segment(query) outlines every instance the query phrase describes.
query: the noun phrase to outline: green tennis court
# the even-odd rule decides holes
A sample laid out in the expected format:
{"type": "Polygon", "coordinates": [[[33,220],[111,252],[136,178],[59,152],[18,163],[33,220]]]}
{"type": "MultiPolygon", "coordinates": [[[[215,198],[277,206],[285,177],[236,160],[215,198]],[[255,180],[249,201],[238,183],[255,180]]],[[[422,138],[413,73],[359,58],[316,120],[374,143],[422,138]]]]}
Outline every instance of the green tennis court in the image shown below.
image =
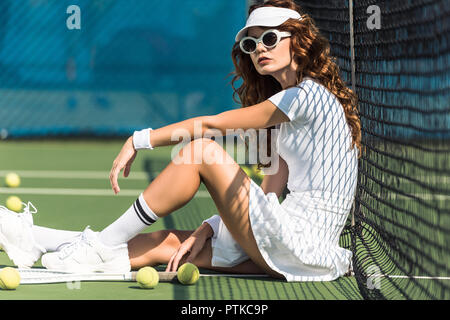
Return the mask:
{"type": "MultiPolygon", "coordinates": [[[[168,164],[171,158],[171,147],[162,148],[148,152],[140,152],[134,164],[132,173],[128,179],[120,178],[121,193],[116,197],[111,190],[108,178],[109,169],[116,154],[121,147],[122,141],[104,141],[100,140],[70,141],[29,141],[1,142],[0,147],[0,174],[1,182],[0,203],[4,205],[6,198],[13,194],[19,196],[24,202],[31,201],[39,211],[33,216],[36,225],[69,230],[82,230],[88,225],[95,231],[101,230],[122,214],[155,176],[168,164]],[[19,188],[13,189],[4,187],[4,176],[11,171],[17,172],[21,177],[21,184],[19,188]]],[[[362,299],[355,277],[344,277],[331,282],[318,282],[290,283],[268,278],[257,278],[213,276],[201,278],[195,286],[184,286],[178,283],[160,283],[156,289],[150,290],[141,289],[135,282],[92,282],[34,285],[23,285],[14,291],[0,290],[0,299],[80,299],[87,300],[96,299],[103,300],[107,299],[216,300],[293,300],[358,300],[362,299]]],[[[202,184],[199,192],[188,205],[150,227],[145,232],[174,228],[188,230],[193,230],[205,219],[215,213],[215,205],[202,184]]],[[[370,240],[371,234],[369,227],[363,232],[364,244],[358,246],[357,255],[364,256],[368,251],[377,252],[380,245],[370,240]]],[[[4,252],[0,252],[0,267],[13,265],[4,252]]],[[[415,279],[427,287],[433,286],[433,279],[415,279]]],[[[401,278],[390,280],[407,287],[408,279],[401,278]]],[[[345,235],[340,239],[343,245],[349,242],[345,235]]],[[[207,270],[201,270],[202,273],[214,273],[207,270]]],[[[415,297],[422,298],[419,290],[415,297]]],[[[444,199],[443,204],[448,203],[449,199],[444,199]]],[[[396,298],[403,299],[399,294],[396,298]]]]}
{"type": "MultiPolygon", "coordinates": [[[[231,46],[251,4],[263,2],[259,0],[134,1],[78,0],[82,23],[80,29],[68,28],[68,5],[61,1],[0,1],[0,206],[12,194],[31,202],[39,211],[34,217],[35,224],[47,227],[81,231],[87,226],[99,232],[122,214],[171,159],[171,147],[139,153],[129,179],[120,178],[121,193],[115,196],[109,185],[109,170],[126,137],[143,128],[158,128],[201,115],[214,114],[241,107],[232,97],[228,74],[234,69],[230,56],[231,46]],[[18,188],[6,188],[3,178],[10,172],[17,172],[23,181],[18,188]]],[[[92,282],[21,286],[15,291],[0,290],[0,300],[26,299],[105,300],[295,300],[450,299],[450,108],[448,103],[450,90],[449,9],[445,0],[378,1],[294,0],[315,22],[321,33],[330,43],[330,51],[346,84],[357,94],[363,152],[358,161],[358,180],[354,206],[340,239],[340,245],[352,251],[354,275],[327,282],[305,282],[289,283],[268,278],[228,277],[201,270],[213,275],[201,278],[193,287],[175,283],[160,283],[155,290],[142,290],[133,282],[92,282]]],[[[173,228],[193,231],[204,219],[216,214],[215,205],[202,184],[199,191],[189,204],[153,225],[146,232],[173,228]]],[[[6,254],[0,250],[0,268],[13,265],[6,254]]]]}
{"type": "MultiPolygon", "coordinates": [[[[109,186],[108,173],[113,159],[123,142],[96,141],[20,142],[15,142],[1,142],[0,147],[0,175],[4,176],[5,172],[14,171],[20,174],[22,179],[21,186],[17,189],[1,189],[0,202],[3,206],[6,199],[11,193],[20,197],[24,202],[31,201],[39,211],[34,216],[34,224],[48,227],[72,230],[83,230],[88,224],[94,231],[99,231],[121,215],[147,185],[149,180],[162,169],[170,160],[170,148],[163,148],[149,152],[141,152],[135,161],[133,174],[127,179],[121,178],[120,183],[123,195],[114,196],[109,186]]],[[[356,282],[353,277],[345,277],[332,282],[316,283],[291,283],[265,278],[256,279],[221,277],[202,277],[195,286],[186,286],[176,283],[160,283],[155,290],[142,290],[135,282],[84,282],[77,284],[22,285],[15,291],[0,290],[0,299],[134,299],[195,300],[254,299],[259,300],[278,299],[361,299],[356,282]]],[[[188,230],[193,230],[205,219],[215,213],[215,206],[202,184],[199,194],[187,206],[160,220],[145,232],[174,228],[188,230]]],[[[0,267],[13,266],[6,253],[0,252],[0,267]]]]}

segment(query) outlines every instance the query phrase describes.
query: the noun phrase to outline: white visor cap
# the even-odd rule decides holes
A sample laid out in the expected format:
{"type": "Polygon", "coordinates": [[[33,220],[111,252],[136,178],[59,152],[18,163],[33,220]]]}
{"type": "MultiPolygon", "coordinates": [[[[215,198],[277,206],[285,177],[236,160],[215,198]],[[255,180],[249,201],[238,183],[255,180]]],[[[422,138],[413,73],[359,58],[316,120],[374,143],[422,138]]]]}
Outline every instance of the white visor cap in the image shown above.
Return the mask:
{"type": "Polygon", "coordinates": [[[238,42],[246,35],[248,28],[257,26],[260,27],[274,27],[279,26],[285,22],[289,19],[296,19],[301,20],[301,15],[297,11],[290,9],[286,8],[274,7],[260,7],[251,12],[247,20],[245,27],[238,32],[234,41],[238,42]]]}

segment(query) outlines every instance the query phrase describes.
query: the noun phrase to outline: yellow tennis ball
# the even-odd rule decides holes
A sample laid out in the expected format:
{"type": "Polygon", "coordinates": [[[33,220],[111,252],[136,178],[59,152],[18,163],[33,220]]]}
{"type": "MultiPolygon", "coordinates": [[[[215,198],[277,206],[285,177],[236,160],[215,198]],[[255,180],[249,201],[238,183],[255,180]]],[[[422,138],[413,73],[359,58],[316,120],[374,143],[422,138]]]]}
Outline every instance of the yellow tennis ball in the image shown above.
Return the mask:
{"type": "Polygon", "coordinates": [[[264,175],[261,170],[258,170],[258,166],[257,165],[253,165],[252,168],[252,176],[254,177],[262,180],[264,177],[264,175]]]}
{"type": "Polygon", "coordinates": [[[18,174],[11,172],[12,173],[8,173],[5,178],[5,182],[8,187],[15,188],[19,186],[21,181],[21,180],[18,174]]]}
{"type": "Polygon", "coordinates": [[[177,278],[180,283],[187,285],[191,285],[196,283],[199,279],[200,273],[198,267],[191,263],[185,263],[178,269],[177,274],[177,278]]]}
{"type": "Polygon", "coordinates": [[[20,282],[20,275],[17,269],[10,267],[4,267],[0,272],[0,287],[1,289],[12,290],[16,289],[19,286],[20,282]]]}
{"type": "Polygon", "coordinates": [[[22,209],[22,202],[20,198],[16,196],[11,196],[7,198],[6,203],[6,207],[11,210],[16,212],[20,212],[22,209]]]}
{"type": "Polygon", "coordinates": [[[251,169],[250,168],[246,166],[243,166],[241,167],[243,171],[247,174],[247,176],[251,177],[252,173],[251,169]]]}
{"type": "Polygon", "coordinates": [[[136,280],[140,285],[142,288],[151,289],[155,288],[158,285],[159,281],[159,275],[157,271],[152,267],[147,266],[140,269],[139,270],[136,276],[136,280]]]}

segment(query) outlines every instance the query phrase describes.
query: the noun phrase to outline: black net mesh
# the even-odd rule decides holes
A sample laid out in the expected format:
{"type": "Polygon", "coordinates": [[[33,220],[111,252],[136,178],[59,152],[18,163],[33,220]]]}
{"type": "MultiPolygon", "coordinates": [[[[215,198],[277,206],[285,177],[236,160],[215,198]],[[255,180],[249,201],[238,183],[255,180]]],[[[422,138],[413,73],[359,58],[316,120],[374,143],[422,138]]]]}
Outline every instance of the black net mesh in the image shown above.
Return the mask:
{"type": "Polygon", "coordinates": [[[107,137],[128,136],[136,130],[150,126],[156,128],[192,117],[223,112],[233,106],[232,91],[227,75],[233,68],[230,53],[237,27],[245,23],[245,1],[186,0],[182,1],[136,0],[78,0],[74,1],[48,0],[0,0],[0,140],[4,139],[88,136],[107,137]],[[72,14],[66,13],[70,5],[78,5],[80,12],[80,29],[68,29],[67,22],[72,20],[72,14]]]}
{"type": "MultiPolygon", "coordinates": [[[[356,1],[353,5],[355,56],[355,87],[359,100],[364,152],[359,162],[359,174],[357,196],[354,209],[354,226],[349,222],[341,237],[341,244],[354,252],[353,268],[362,296],[367,299],[448,299],[450,290],[450,256],[449,252],[450,218],[450,157],[450,77],[449,24],[450,6],[447,0],[371,1],[356,1]]],[[[322,34],[330,40],[332,54],[336,57],[344,79],[351,88],[350,16],[348,1],[296,1],[314,19],[322,34]]]]}

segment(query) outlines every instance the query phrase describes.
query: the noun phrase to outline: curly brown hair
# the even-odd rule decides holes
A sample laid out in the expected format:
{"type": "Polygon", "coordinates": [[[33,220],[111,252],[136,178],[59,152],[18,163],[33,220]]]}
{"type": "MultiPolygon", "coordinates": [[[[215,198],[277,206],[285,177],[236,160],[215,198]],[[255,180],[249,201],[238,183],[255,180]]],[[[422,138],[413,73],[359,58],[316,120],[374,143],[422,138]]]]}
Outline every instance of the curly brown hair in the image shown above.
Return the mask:
{"type": "MultiPolygon", "coordinates": [[[[342,105],[345,113],[346,119],[352,133],[352,143],[351,148],[357,147],[359,156],[361,153],[361,125],[358,113],[358,100],[356,94],[346,86],[340,75],[340,70],[334,59],[330,54],[330,45],[328,40],[321,35],[312,18],[308,15],[301,12],[301,8],[293,0],[270,0],[262,4],[252,5],[249,10],[249,14],[254,10],[260,7],[269,6],[289,8],[298,12],[302,15],[302,20],[289,19],[276,29],[291,32],[291,48],[294,53],[294,59],[298,65],[297,74],[297,84],[301,82],[304,77],[309,77],[317,80],[336,96],[342,105]]],[[[275,78],[269,75],[260,75],[256,70],[249,55],[242,52],[237,41],[232,48],[232,59],[235,67],[231,84],[234,91],[232,98],[244,108],[264,101],[282,90],[281,86],[275,78]],[[242,79],[241,87],[235,88],[236,82],[242,79]]],[[[268,135],[268,146],[270,155],[270,129],[268,135]]],[[[258,168],[269,166],[259,163],[258,168]]]]}

